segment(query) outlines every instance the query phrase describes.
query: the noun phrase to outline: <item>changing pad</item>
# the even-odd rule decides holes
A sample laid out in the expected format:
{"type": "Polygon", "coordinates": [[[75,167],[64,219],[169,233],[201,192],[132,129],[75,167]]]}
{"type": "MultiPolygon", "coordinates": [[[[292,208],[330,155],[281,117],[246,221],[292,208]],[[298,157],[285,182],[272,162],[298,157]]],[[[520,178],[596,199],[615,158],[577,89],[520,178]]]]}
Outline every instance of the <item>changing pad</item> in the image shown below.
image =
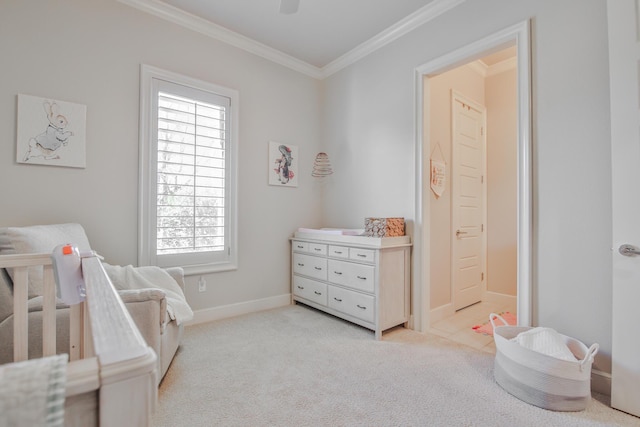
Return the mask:
{"type": "Polygon", "coordinates": [[[298,232],[314,234],[337,235],[345,235],[356,236],[364,234],[365,229],[350,229],[328,228],[322,228],[318,229],[304,228],[300,227],[302,228],[298,228],[298,232]]]}

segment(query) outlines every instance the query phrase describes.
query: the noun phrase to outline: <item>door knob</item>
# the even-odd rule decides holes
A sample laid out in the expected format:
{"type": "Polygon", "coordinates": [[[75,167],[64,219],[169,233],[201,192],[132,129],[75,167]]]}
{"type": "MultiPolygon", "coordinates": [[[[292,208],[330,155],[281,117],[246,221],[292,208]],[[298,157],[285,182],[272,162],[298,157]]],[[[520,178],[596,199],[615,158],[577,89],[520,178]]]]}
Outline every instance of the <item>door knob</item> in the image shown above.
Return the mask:
{"type": "Polygon", "coordinates": [[[640,248],[637,247],[633,245],[628,244],[624,244],[619,247],[619,253],[623,255],[624,256],[632,257],[633,256],[640,255],[640,248]]]}
{"type": "Polygon", "coordinates": [[[461,235],[467,234],[469,233],[459,230],[457,230],[456,233],[456,237],[459,238],[460,238],[461,235]]]}

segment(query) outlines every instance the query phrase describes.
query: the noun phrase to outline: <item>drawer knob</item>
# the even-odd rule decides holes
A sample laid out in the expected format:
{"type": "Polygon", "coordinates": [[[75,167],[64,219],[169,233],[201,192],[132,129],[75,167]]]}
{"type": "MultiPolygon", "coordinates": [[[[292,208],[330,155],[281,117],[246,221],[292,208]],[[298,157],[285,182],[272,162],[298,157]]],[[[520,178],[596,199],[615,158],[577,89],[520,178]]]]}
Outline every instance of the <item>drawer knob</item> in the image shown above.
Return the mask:
{"type": "Polygon", "coordinates": [[[297,288],[302,290],[305,288],[303,286],[297,285],[297,288]]]}
{"type": "Polygon", "coordinates": [[[340,251],[334,251],[335,254],[341,254],[344,252],[340,251]]]}
{"type": "Polygon", "coordinates": [[[322,293],[317,291],[315,291],[313,292],[317,295],[322,295],[322,293]]]}
{"type": "Polygon", "coordinates": [[[364,254],[357,254],[358,257],[366,258],[366,255],[364,254]]]}
{"type": "Polygon", "coordinates": [[[343,273],[338,271],[334,271],[334,274],[338,275],[342,275],[343,273]]]}
{"type": "Polygon", "coordinates": [[[358,279],[362,280],[366,280],[368,278],[361,276],[357,276],[358,279]]]}
{"type": "Polygon", "coordinates": [[[363,306],[362,306],[358,304],[357,307],[361,309],[366,310],[367,307],[363,306]]]}
{"type": "Polygon", "coordinates": [[[314,250],[319,252],[322,250],[319,248],[314,248],[314,250]]]}
{"type": "Polygon", "coordinates": [[[297,248],[302,249],[304,248],[304,246],[298,245],[297,248]]]}
{"type": "Polygon", "coordinates": [[[297,263],[297,265],[302,267],[305,265],[302,263],[297,263]]]}
{"type": "Polygon", "coordinates": [[[316,270],[320,271],[323,269],[320,267],[316,267],[318,266],[314,267],[316,270]]]}
{"type": "Polygon", "coordinates": [[[334,300],[338,302],[342,302],[343,300],[336,297],[334,297],[334,300]]]}

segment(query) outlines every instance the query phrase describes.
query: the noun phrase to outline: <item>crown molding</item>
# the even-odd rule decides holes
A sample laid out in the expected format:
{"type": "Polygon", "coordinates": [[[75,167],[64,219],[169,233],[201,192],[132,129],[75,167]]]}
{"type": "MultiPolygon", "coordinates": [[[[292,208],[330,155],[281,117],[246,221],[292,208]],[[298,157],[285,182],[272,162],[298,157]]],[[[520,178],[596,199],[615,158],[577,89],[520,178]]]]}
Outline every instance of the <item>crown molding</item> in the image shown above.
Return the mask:
{"type": "Polygon", "coordinates": [[[486,65],[482,60],[476,60],[467,64],[466,65],[484,78],[493,76],[516,68],[517,66],[517,57],[514,57],[504,60],[490,66],[486,65]]]}
{"type": "Polygon", "coordinates": [[[333,61],[322,68],[323,76],[327,77],[344,68],[354,63],[373,52],[403,36],[413,30],[461,4],[467,0],[433,0],[433,1],[402,20],[333,61]]]}
{"type": "Polygon", "coordinates": [[[354,63],[373,52],[462,3],[467,0],[435,0],[392,26],[323,67],[317,67],[271,47],[204,19],[158,0],[118,0],[119,2],[200,33],[274,62],[314,78],[321,80],[354,63]]]}
{"type": "Polygon", "coordinates": [[[489,68],[485,63],[480,60],[476,60],[467,64],[467,66],[480,75],[480,76],[485,77],[487,76],[489,68]]]}
{"type": "Polygon", "coordinates": [[[157,0],[118,0],[119,2],[195,31],[274,62],[317,79],[323,79],[323,75],[321,69],[245,36],[187,12],[157,0]]]}
{"type": "Polygon", "coordinates": [[[487,77],[495,75],[517,68],[517,57],[515,56],[504,60],[492,65],[492,66],[488,67],[487,73],[486,75],[487,77]]]}

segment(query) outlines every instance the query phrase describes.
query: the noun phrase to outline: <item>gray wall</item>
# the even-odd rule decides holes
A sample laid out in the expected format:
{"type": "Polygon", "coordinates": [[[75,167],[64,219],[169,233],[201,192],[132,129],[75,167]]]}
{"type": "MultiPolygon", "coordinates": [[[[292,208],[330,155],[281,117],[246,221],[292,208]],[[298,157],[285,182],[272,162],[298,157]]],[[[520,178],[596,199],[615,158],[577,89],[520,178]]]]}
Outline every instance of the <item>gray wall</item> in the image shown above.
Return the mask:
{"type": "Polygon", "coordinates": [[[209,286],[206,293],[197,293],[197,277],[188,277],[187,298],[196,310],[281,295],[289,293],[289,237],[299,225],[316,226],[320,223],[320,189],[310,176],[314,156],[318,152],[319,96],[320,83],[316,80],[112,0],[59,0],[54,2],[30,0],[3,0],[0,4],[0,74],[0,227],[77,221],[85,227],[92,246],[114,264],[137,264],[138,206],[138,133],[140,64],[144,63],[238,90],[240,95],[239,166],[239,269],[235,271],[205,276],[209,286]],[[16,96],[20,93],[78,103],[87,105],[87,168],[81,169],[16,164],[15,160],[16,122],[16,96]],[[268,172],[267,157],[269,140],[299,145],[301,170],[299,188],[279,188],[267,185],[268,172]]]}
{"type": "Polygon", "coordinates": [[[611,333],[611,187],[606,3],[598,0],[486,0],[468,1],[327,79],[324,83],[325,113],[323,142],[328,153],[336,159],[334,180],[324,199],[326,222],[347,226],[359,226],[365,216],[381,215],[414,217],[415,197],[415,85],[414,70],[420,65],[514,24],[532,18],[533,138],[534,219],[533,314],[535,324],[553,327],[588,344],[597,342],[602,346],[595,368],[610,371],[611,333]]]}

